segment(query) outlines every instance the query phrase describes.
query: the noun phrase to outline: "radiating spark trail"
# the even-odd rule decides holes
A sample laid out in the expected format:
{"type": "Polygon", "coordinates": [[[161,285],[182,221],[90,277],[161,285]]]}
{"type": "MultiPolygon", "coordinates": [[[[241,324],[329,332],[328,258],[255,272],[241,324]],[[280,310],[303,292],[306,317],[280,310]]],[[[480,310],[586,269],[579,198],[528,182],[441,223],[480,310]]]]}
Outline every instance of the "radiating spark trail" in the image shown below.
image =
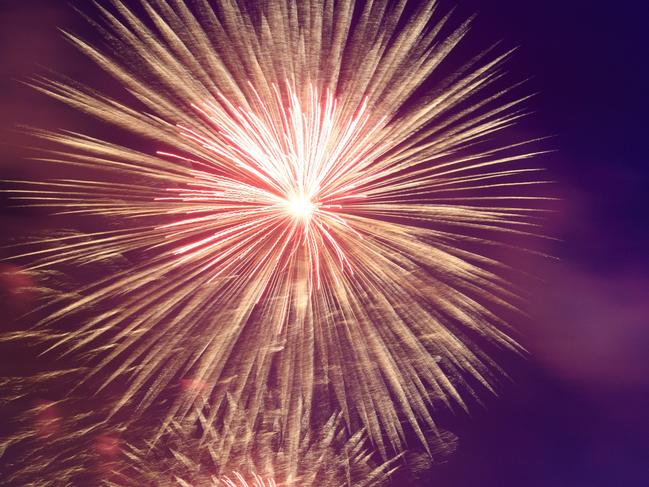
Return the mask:
{"type": "Polygon", "coordinates": [[[68,39],[122,85],[128,93],[122,102],[84,87],[51,80],[36,81],[36,88],[78,109],[151,142],[147,153],[112,142],[72,132],[38,134],[57,148],[41,161],[74,169],[77,175],[44,182],[15,182],[11,195],[16,201],[97,222],[98,230],[84,235],[41,240],[15,258],[31,271],[76,269],[121,258],[129,264],[98,279],[88,278],[71,301],[68,294],[48,303],[41,327],[61,328],[67,320],[80,324],[65,334],[57,333],[48,351],[79,355],[92,369],[85,379],[102,390],[120,381],[127,388],[111,413],[130,407],[141,415],[186,376],[206,384],[205,390],[181,395],[166,404],[166,424],[210,405],[209,420],[219,422],[229,400],[247,406],[252,422],[262,409],[262,397],[274,390],[277,395],[277,429],[287,438],[296,438],[304,427],[293,419],[298,408],[309,412],[339,410],[350,431],[365,428],[374,445],[386,457],[405,448],[404,439],[410,430],[426,445],[426,430],[436,428],[431,407],[439,403],[464,405],[461,395],[477,384],[490,389],[494,365],[478,344],[488,343],[515,350],[519,347],[505,332],[500,313],[514,308],[517,298],[500,272],[505,266],[490,256],[490,248],[505,236],[534,233],[540,213],[537,170],[523,162],[539,153],[525,148],[530,141],[493,143],[525,114],[514,86],[504,86],[502,65],[508,54],[495,56],[486,51],[447,78],[440,67],[467,33],[469,22],[451,29],[448,16],[437,16],[436,2],[356,2],[352,0],[269,0],[249,5],[223,0],[214,9],[207,0],[137,0],[146,17],[140,17],[121,0],[111,0],[110,8],[98,6],[98,20],[116,50],[110,54],[70,34],[68,39]],[[429,79],[437,80],[435,92],[421,96],[429,79]]]}

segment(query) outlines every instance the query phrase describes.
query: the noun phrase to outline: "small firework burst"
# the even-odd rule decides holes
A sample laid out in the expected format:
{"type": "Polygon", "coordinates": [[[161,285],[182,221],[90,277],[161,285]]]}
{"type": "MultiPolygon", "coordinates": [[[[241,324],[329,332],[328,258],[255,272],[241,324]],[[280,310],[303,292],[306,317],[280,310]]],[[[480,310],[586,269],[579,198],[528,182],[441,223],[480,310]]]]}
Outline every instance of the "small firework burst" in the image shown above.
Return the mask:
{"type": "Polygon", "coordinates": [[[308,426],[307,411],[303,411],[298,419],[301,425],[299,437],[284,438],[277,426],[280,415],[270,402],[255,424],[251,424],[247,409],[229,402],[225,420],[216,425],[205,414],[209,406],[179,422],[173,421],[161,431],[156,421],[133,420],[127,416],[105,420],[115,399],[107,396],[90,400],[83,394],[70,393],[60,400],[34,400],[33,397],[46,396],[83,374],[83,370],[67,370],[20,378],[3,379],[1,402],[20,412],[6,424],[7,433],[0,443],[0,451],[6,458],[0,485],[19,485],[27,487],[54,487],[60,485],[95,485],[105,487],[155,486],[160,487],[299,487],[312,484],[327,487],[378,487],[386,484],[398,466],[396,457],[386,462],[371,449],[367,436],[362,431],[349,435],[339,414],[335,414],[318,426],[308,426]]]}
{"type": "Polygon", "coordinates": [[[360,432],[349,437],[342,424],[340,416],[336,415],[330,418],[321,429],[314,431],[305,430],[296,447],[297,455],[289,452],[286,445],[270,427],[272,421],[252,430],[242,416],[235,421],[238,440],[233,442],[230,434],[225,435],[204,423],[198,430],[191,425],[173,424],[154,446],[137,447],[133,444],[127,445],[124,450],[126,461],[120,465],[120,471],[109,485],[116,487],[125,487],[134,482],[154,483],[158,486],[185,486],[202,485],[217,487],[245,487],[249,485],[256,487],[295,487],[309,485],[320,485],[324,487],[377,487],[386,483],[395,468],[395,462],[378,462],[367,446],[366,436],[360,432]]]}
{"type": "Polygon", "coordinates": [[[254,479],[252,484],[249,484],[245,477],[239,472],[233,472],[234,480],[227,476],[223,476],[221,479],[222,484],[228,487],[275,487],[277,485],[273,479],[268,479],[266,480],[257,474],[254,473],[250,476],[254,479]]]}

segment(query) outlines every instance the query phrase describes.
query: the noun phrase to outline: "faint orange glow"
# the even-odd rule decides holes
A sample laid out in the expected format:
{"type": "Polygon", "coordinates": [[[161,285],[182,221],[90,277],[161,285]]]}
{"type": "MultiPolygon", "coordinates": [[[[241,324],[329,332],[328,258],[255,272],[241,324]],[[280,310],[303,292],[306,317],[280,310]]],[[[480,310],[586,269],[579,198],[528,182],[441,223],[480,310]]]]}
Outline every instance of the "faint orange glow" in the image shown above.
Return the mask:
{"type": "Polygon", "coordinates": [[[6,264],[0,264],[0,309],[14,313],[19,313],[25,310],[25,308],[31,301],[33,297],[32,291],[34,284],[28,273],[19,266],[6,264]]]}
{"type": "Polygon", "coordinates": [[[204,380],[192,378],[183,378],[180,382],[181,387],[184,392],[203,392],[208,390],[208,384],[204,380]]]}
{"type": "Polygon", "coordinates": [[[59,433],[61,429],[62,418],[59,410],[55,402],[49,401],[38,401],[34,410],[36,415],[34,424],[36,433],[41,437],[47,437],[59,433]]]}
{"type": "Polygon", "coordinates": [[[104,457],[113,457],[117,456],[120,452],[119,439],[113,436],[109,435],[100,435],[95,438],[94,444],[94,448],[97,453],[104,457]]]}

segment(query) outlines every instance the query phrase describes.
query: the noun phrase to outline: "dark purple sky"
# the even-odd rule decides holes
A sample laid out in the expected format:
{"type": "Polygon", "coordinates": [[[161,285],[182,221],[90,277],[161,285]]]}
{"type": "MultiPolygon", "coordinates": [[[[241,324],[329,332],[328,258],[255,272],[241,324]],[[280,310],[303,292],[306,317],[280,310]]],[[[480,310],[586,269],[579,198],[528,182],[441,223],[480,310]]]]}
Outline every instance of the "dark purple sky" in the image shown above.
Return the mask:
{"type": "MultiPolygon", "coordinates": [[[[557,135],[547,143],[557,152],[543,158],[562,201],[547,230],[558,239],[544,250],[560,259],[535,262],[533,272],[544,280],[530,288],[530,321],[519,324],[520,338],[531,354],[524,359],[501,357],[513,380],[500,386],[500,398],[485,398],[485,408],[473,407],[471,415],[442,418],[442,425],[461,437],[457,453],[422,479],[421,485],[448,487],[584,487],[649,485],[649,256],[647,133],[648,50],[646,36],[649,3],[637,2],[470,0],[460,2],[460,14],[479,13],[472,38],[494,40],[503,39],[507,46],[520,45],[509,69],[521,77],[533,76],[529,86],[540,94],[529,104],[536,111],[529,129],[539,134],[557,135]]],[[[44,127],[80,125],[73,111],[40,96],[14,81],[45,72],[41,64],[74,77],[88,67],[59,36],[55,27],[85,28],[76,13],[60,0],[0,0],[0,178],[12,177],[31,138],[10,131],[17,121],[44,127]]],[[[2,223],[10,232],[36,226],[3,206],[2,223]]]]}
{"type": "Polygon", "coordinates": [[[532,290],[531,323],[524,325],[522,340],[531,353],[529,359],[511,365],[513,383],[469,419],[459,419],[455,431],[461,436],[459,452],[424,485],[452,487],[588,487],[649,485],[649,419],[649,230],[647,188],[649,169],[647,153],[647,108],[649,80],[646,26],[649,10],[647,2],[525,1],[504,0],[461,2],[463,11],[479,10],[478,29],[483,37],[496,30],[508,43],[521,45],[512,70],[533,75],[532,85],[539,95],[533,103],[535,120],[544,132],[558,135],[550,142],[558,152],[545,159],[563,199],[559,213],[550,224],[552,233],[561,240],[548,249],[561,261],[540,263],[537,271],[546,281],[532,290]]]}

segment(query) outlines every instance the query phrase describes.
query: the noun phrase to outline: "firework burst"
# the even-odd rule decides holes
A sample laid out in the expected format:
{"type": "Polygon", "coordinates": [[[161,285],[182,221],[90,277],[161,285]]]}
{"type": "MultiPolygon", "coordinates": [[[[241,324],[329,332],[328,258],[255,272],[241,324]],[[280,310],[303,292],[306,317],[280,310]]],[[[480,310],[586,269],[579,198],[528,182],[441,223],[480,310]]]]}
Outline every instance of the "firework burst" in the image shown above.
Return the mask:
{"type": "Polygon", "coordinates": [[[49,299],[40,327],[61,330],[59,323],[75,319],[80,326],[54,336],[48,353],[77,354],[91,366],[86,381],[96,381],[99,389],[127,378],[125,390],[110,414],[128,406],[139,414],[151,407],[166,389],[188,378],[203,385],[167,401],[164,427],[210,405],[205,421],[220,422],[229,401],[244,405],[253,425],[270,390],[276,396],[277,430],[296,445],[314,410],[339,411],[351,432],[363,428],[383,455],[403,449],[406,424],[426,445],[426,428],[435,428],[430,406],[437,402],[464,404],[459,392],[470,387],[465,380],[490,388],[492,363],[475,343],[483,341],[516,350],[518,346],[504,331],[495,309],[509,309],[515,297],[497,271],[502,265],[481,252],[505,233],[525,233],[533,230],[539,198],[528,191],[537,181],[534,169],[519,162],[536,154],[522,149],[528,141],[497,146],[484,142],[523,117],[522,100],[502,86],[504,56],[482,54],[448,77],[439,77],[433,93],[417,95],[468,31],[468,23],[450,29],[447,16],[438,16],[435,2],[382,2],[271,0],[252,5],[223,0],[213,9],[206,0],[139,0],[137,13],[117,0],[98,7],[97,24],[114,48],[110,53],[69,34],[69,40],[118,81],[128,92],[120,101],[76,84],[47,80],[34,83],[39,90],[149,142],[155,148],[148,152],[77,133],[39,133],[56,146],[43,161],[76,169],[78,177],[16,183],[10,195],[17,200],[105,224],[105,230],[39,240],[15,258],[29,271],[63,270],[121,259],[129,264],[78,287],[74,298],[49,299]]]}

